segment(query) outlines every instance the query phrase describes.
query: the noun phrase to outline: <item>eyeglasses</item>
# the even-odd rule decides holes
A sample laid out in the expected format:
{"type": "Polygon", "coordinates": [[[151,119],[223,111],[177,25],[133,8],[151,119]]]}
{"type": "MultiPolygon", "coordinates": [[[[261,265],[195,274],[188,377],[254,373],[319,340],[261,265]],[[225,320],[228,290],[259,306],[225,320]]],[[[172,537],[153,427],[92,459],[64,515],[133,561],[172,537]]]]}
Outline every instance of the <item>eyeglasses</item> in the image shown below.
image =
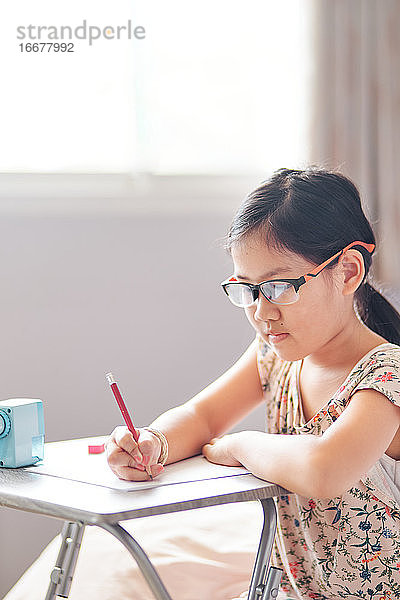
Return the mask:
{"type": "Polygon", "coordinates": [[[371,255],[376,245],[359,241],[355,241],[350,244],[340,251],[305,275],[296,279],[288,279],[270,280],[255,284],[240,282],[234,276],[226,280],[220,284],[228,297],[234,305],[243,308],[251,306],[257,300],[260,292],[269,301],[274,304],[287,305],[295,303],[299,298],[299,288],[310,280],[318,275],[331,263],[349,249],[355,246],[363,246],[371,255]]]}

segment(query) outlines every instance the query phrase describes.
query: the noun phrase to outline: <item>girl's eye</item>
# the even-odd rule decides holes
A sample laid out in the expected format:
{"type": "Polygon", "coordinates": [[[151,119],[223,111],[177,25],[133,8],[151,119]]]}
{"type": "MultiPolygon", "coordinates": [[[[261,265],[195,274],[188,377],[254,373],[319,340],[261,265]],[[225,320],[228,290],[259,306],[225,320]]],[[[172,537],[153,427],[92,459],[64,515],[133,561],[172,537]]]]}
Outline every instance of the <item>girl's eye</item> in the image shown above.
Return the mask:
{"type": "Polygon", "coordinates": [[[270,282],[262,286],[262,290],[265,296],[272,302],[278,302],[284,304],[290,304],[295,302],[298,298],[298,294],[296,290],[292,284],[288,282],[270,282]]]}

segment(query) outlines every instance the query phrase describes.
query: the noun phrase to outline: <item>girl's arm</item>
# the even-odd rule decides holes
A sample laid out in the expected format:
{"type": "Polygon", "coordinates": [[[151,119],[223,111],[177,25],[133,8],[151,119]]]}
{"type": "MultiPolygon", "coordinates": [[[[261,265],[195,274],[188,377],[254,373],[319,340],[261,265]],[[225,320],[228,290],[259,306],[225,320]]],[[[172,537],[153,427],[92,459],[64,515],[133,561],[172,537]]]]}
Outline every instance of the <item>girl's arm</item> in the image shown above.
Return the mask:
{"type": "Polygon", "coordinates": [[[400,426],[400,408],[392,403],[380,392],[369,389],[357,391],[352,397],[349,404],[340,416],[326,431],[322,436],[269,434],[256,431],[245,431],[225,436],[218,440],[214,440],[203,448],[203,452],[210,461],[225,464],[235,464],[239,462],[258,477],[278,484],[291,491],[307,497],[332,498],[340,495],[358,481],[383,455],[393,439],[400,426]]]}
{"type": "Polygon", "coordinates": [[[263,401],[263,393],[257,367],[256,350],[256,340],[254,340],[236,363],[222,375],[198,394],[185,403],[164,413],[152,422],[150,426],[163,432],[167,439],[169,447],[169,453],[166,465],[201,453],[202,447],[214,437],[219,436],[231,428],[263,401]]]}

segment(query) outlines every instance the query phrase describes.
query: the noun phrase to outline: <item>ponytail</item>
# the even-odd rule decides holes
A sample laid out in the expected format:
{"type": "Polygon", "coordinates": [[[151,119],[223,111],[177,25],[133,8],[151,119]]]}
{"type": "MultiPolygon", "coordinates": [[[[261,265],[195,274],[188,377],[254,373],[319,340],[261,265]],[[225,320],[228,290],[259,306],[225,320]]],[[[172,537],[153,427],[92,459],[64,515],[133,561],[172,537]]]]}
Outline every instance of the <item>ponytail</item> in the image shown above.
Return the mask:
{"type": "Polygon", "coordinates": [[[373,287],[369,283],[365,282],[355,293],[355,305],[358,315],[367,327],[383,337],[390,342],[394,344],[400,345],[400,315],[397,311],[385,297],[373,287]]]}

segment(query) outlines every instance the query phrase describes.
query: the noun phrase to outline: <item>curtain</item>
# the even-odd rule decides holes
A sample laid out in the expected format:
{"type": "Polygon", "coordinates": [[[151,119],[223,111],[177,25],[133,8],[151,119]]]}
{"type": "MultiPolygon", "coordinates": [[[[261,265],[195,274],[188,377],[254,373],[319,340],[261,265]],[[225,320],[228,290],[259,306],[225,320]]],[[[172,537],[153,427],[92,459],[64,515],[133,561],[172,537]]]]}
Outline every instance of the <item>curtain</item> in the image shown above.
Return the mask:
{"type": "Polygon", "coordinates": [[[315,59],[312,80],[313,87],[310,128],[310,162],[330,168],[336,168],[351,178],[360,190],[366,212],[372,223],[378,242],[378,248],[374,260],[373,274],[376,281],[400,290],[400,97],[400,0],[314,0],[313,23],[313,50],[315,59]]]}

